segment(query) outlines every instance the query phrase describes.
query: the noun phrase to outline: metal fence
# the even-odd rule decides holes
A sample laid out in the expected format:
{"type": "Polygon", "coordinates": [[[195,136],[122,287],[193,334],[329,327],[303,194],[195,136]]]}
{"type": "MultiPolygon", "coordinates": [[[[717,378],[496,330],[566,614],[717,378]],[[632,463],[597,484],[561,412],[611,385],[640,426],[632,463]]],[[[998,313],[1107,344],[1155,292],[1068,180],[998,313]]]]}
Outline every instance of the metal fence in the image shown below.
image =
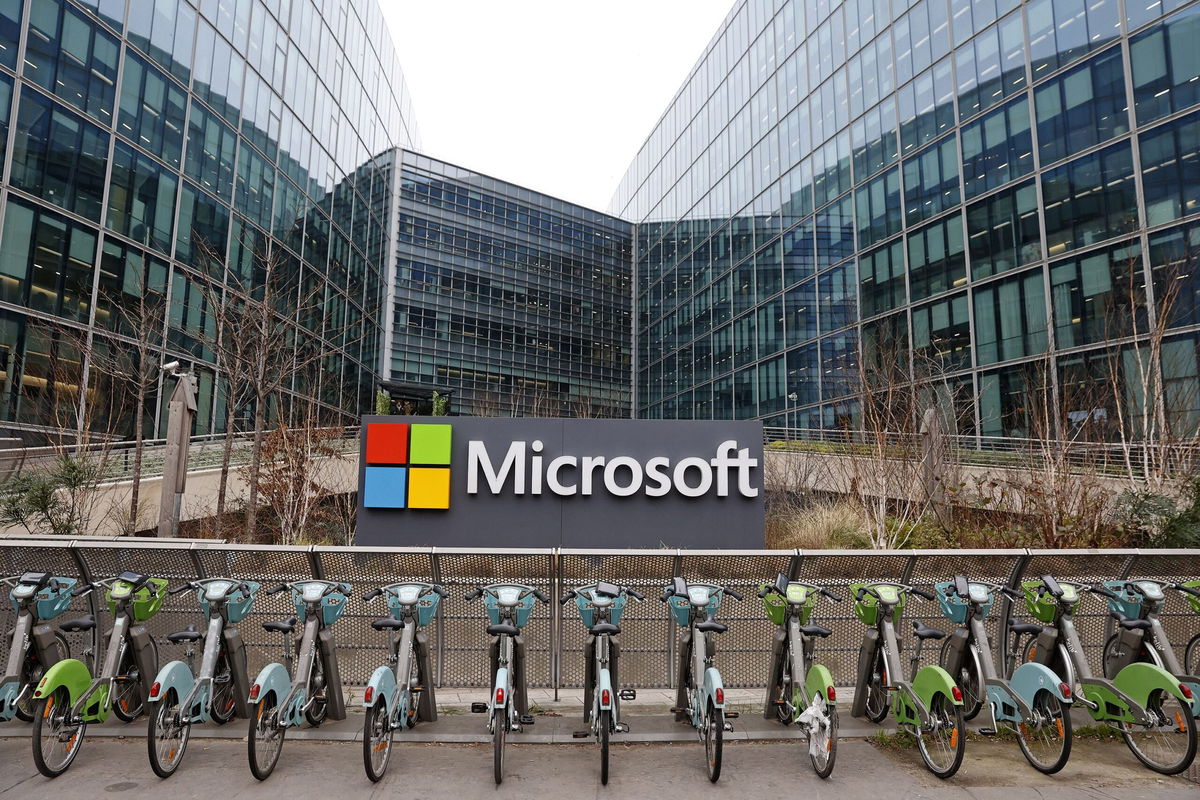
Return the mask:
{"type": "MultiPolygon", "coordinates": [[[[678,632],[657,596],[673,575],[730,586],[745,595],[743,602],[727,599],[718,616],[730,629],[718,639],[718,667],[730,687],[760,687],[766,683],[772,627],[754,593],[781,570],[793,578],[823,585],[847,599],[838,605],[822,601],[813,619],[834,631],[820,646],[819,657],[840,684],[851,685],[864,627],[855,617],[846,586],[867,580],[895,580],[927,588],[958,573],[1019,587],[1020,580],[1051,573],[1062,579],[1089,581],[1142,576],[1174,580],[1200,579],[1200,550],[1106,550],[854,551],[504,550],[308,547],[233,545],[208,540],[66,539],[0,538],[0,576],[34,569],[93,581],[131,570],[169,579],[172,585],[199,577],[227,576],[258,580],[267,588],[280,581],[311,577],[351,582],[354,594],[346,616],[334,626],[346,685],[362,685],[385,658],[387,636],[370,628],[369,621],[385,614],[381,604],[365,605],[359,598],[376,586],[407,579],[438,582],[451,589],[430,632],[438,686],[471,687],[488,685],[486,621],[482,604],[462,599],[472,585],[508,580],[531,584],[555,599],[570,588],[603,579],[638,588],[648,599],[630,603],[622,620],[622,684],[639,688],[670,687],[678,632]]],[[[572,605],[538,604],[524,633],[529,649],[528,675],[531,686],[571,688],[582,685],[585,630],[572,605]]],[[[251,672],[281,658],[281,636],[263,631],[260,622],[294,614],[288,595],[259,595],[253,612],[240,626],[249,646],[251,672]]],[[[203,622],[193,593],[171,596],[149,624],[158,642],[160,662],[183,657],[183,646],[167,643],[164,634],[203,622]]],[[[1114,629],[1103,598],[1085,595],[1075,620],[1090,661],[1098,673],[1103,643],[1114,629]]],[[[95,612],[101,623],[92,634],[68,634],[72,655],[92,658],[110,627],[102,597],[94,593],[74,601],[69,617],[95,612]]],[[[1170,638],[1179,651],[1200,629],[1200,618],[1173,592],[1162,616],[1170,638]]],[[[1027,619],[1023,606],[999,600],[988,621],[994,645],[1000,650],[1009,614],[1027,619]]],[[[904,615],[949,631],[935,604],[913,597],[904,615]]],[[[0,631],[11,631],[15,611],[7,601],[0,608],[0,631]]],[[[0,658],[6,659],[11,636],[0,638],[0,658]]],[[[906,621],[901,637],[911,645],[906,621]]],[[[923,660],[936,661],[937,654],[930,651],[923,660]]]]}

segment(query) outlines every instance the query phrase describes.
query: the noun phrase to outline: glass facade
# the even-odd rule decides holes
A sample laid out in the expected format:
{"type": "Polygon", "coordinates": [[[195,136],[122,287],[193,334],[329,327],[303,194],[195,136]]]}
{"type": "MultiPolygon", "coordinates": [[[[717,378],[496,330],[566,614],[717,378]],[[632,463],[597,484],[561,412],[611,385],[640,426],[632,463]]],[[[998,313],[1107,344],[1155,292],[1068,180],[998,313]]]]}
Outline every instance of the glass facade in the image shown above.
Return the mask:
{"type": "Polygon", "coordinates": [[[433,390],[450,393],[453,412],[478,415],[629,416],[630,321],[632,226],[618,219],[406,150],[401,155],[397,232],[392,276],[387,355],[391,392],[401,404],[429,398],[433,390]]]}
{"type": "MultiPolygon", "coordinates": [[[[196,434],[218,431],[224,424],[221,366],[210,347],[215,324],[203,285],[255,290],[260,259],[276,256],[300,286],[319,286],[319,308],[300,321],[324,355],[319,377],[290,387],[348,422],[370,407],[380,375],[385,281],[394,208],[395,148],[419,146],[410,100],[377,0],[0,0],[0,156],[4,157],[0,201],[0,425],[25,432],[62,423],[54,414],[65,397],[104,380],[73,348],[63,326],[92,334],[98,348],[116,350],[132,347],[113,305],[153,293],[170,299],[162,331],[155,337],[165,360],[179,359],[196,371],[200,390],[196,434]]],[[[170,379],[156,391],[146,432],[165,430],[164,397],[172,390],[170,379]]],[[[93,418],[127,435],[133,416],[102,420],[99,408],[93,418]]]]}
{"type": "Polygon", "coordinates": [[[1045,380],[1059,398],[1058,434],[1079,420],[1126,418],[1139,404],[1146,352],[1159,353],[1168,414],[1196,420],[1200,302],[1200,2],[1137,0],[738,0],[630,166],[608,210],[637,224],[634,282],[634,413],[645,418],[762,418],[770,424],[812,427],[855,425],[855,386],[899,343],[914,377],[918,359],[964,393],[967,411],[957,415],[960,434],[1031,435],[1028,392],[1045,380]],[[1160,318],[1168,327],[1162,347],[1139,347],[1160,318]]]}

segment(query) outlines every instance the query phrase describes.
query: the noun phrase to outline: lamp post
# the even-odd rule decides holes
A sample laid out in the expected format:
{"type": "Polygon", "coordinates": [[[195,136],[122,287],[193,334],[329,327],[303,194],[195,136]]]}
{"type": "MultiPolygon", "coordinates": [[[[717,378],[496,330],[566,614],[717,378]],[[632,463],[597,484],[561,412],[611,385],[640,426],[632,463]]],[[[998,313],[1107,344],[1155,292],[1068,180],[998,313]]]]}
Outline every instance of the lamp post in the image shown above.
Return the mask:
{"type": "Polygon", "coordinates": [[[790,441],[794,427],[794,418],[795,404],[798,400],[798,394],[793,391],[786,396],[789,401],[788,413],[787,417],[789,421],[788,425],[789,430],[788,437],[790,441]]]}
{"type": "Polygon", "coordinates": [[[175,376],[177,380],[168,407],[167,437],[160,500],[158,537],[177,537],[182,498],[186,483],[188,454],[192,425],[197,407],[196,400],[197,386],[195,376],[189,372],[179,373],[179,361],[173,361],[163,365],[162,370],[168,376],[175,376]]]}

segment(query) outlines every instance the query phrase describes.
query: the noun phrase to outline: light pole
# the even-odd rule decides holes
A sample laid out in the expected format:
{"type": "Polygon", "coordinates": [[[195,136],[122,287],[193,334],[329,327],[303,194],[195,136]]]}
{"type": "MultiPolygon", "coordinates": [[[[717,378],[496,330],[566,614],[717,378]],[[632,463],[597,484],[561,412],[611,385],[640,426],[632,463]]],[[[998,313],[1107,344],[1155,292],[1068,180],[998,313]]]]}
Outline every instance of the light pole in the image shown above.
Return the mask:
{"type": "Polygon", "coordinates": [[[194,375],[188,372],[179,373],[180,361],[173,361],[162,365],[162,371],[168,376],[175,376],[177,381],[168,406],[168,420],[166,445],[160,501],[158,537],[177,537],[182,498],[186,483],[188,452],[193,421],[197,407],[196,400],[197,383],[194,375]]]}
{"type": "Polygon", "coordinates": [[[794,430],[794,418],[795,404],[798,400],[798,394],[793,391],[786,396],[789,401],[788,416],[789,423],[788,425],[789,431],[788,438],[790,439],[792,435],[792,430],[794,430]]]}

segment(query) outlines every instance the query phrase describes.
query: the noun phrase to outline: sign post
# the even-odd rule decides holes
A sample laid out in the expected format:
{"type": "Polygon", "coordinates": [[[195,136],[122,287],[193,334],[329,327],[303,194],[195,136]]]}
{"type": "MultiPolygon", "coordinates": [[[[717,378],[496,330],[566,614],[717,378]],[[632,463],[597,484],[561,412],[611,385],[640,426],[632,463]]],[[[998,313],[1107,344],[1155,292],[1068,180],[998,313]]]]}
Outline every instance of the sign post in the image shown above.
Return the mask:
{"type": "Polygon", "coordinates": [[[190,373],[178,374],[175,387],[168,406],[168,429],[160,500],[158,537],[177,537],[183,493],[186,485],[188,455],[192,425],[197,407],[196,400],[197,383],[194,376],[190,373]]]}

